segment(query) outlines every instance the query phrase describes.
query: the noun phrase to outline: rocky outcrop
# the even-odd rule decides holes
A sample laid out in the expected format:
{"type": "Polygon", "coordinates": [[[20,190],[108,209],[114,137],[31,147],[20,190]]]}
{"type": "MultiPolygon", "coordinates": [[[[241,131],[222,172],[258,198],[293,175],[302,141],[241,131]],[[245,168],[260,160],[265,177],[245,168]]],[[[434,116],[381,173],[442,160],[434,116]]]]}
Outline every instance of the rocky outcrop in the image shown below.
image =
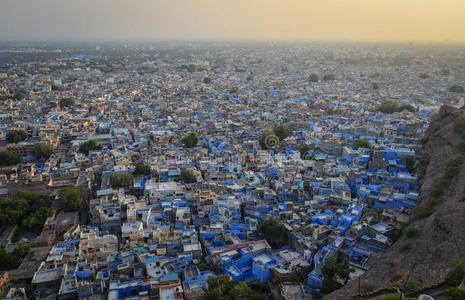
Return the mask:
{"type": "MultiPolygon", "coordinates": [[[[373,259],[368,271],[361,277],[360,284],[362,291],[375,290],[388,287],[394,281],[403,275],[408,274],[408,280],[409,284],[418,288],[430,286],[443,282],[448,270],[449,263],[456,260],[465,258],[465,164],[459,165],[453,177],[445,179],[446,168],[451,159],[465,155],[458,145],[465,138],[454,130],[454,122],[458,117],[465,116],[465,110],[443,106],[438,114],[432,118],[431,123],[424,137],[422,150],[417,156],[421,190],[421,202],[416,209],[418,216],[406,227],[404,232],[411,231],[417,232],[414,237],[403,234],[387,253],[373,259]],[[440,192],[433,192],[439,188],[440,192]]],[[[326,296],[325,299],[350,299],[358,293],[359,281],[355,279],[342,288],[326,296]]]]}

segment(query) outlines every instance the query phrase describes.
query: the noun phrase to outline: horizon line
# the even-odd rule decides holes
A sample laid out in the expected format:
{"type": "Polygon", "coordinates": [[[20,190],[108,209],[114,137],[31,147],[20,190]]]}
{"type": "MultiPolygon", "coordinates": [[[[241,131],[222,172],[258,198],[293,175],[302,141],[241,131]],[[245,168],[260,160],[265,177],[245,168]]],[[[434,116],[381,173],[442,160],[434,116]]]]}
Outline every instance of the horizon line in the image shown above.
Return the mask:
{"type": "Polygon", "coordinates": [[[292,43],[296,43],[347,44],[421,44],[454,45],[465,45],[465,40],[430,40],[414,39],[410,40],[396,39],[310,39],[282,39],[278,38],[274,39],[246,38],[165,38],[107,38],[103,39],[93,38],[74,38],[70,39],[54,38],[47,38],[43,39],[35,38],[30,38],[0,37],[0,44],[22,43],[39,44],[68,43],[90,43],[94,44],[103,43],[143,43],[147,44],[170,43],[256,43],[279,43],[283,44],[292,43]]]}

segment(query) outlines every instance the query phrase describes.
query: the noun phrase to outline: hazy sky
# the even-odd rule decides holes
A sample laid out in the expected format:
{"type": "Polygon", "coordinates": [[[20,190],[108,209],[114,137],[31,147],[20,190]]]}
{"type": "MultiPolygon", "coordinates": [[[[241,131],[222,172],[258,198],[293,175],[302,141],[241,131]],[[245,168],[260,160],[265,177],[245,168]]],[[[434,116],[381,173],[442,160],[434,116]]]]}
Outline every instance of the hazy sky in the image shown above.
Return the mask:
{"type": "Polygon", "coordinates": [[[465,0],[0,0],[0,40],[83,40],[122,40],[135,39],[150,40],[242,39],[272,40],[276,39],[295,40],[356,40],[465,41],[465,0]]]}

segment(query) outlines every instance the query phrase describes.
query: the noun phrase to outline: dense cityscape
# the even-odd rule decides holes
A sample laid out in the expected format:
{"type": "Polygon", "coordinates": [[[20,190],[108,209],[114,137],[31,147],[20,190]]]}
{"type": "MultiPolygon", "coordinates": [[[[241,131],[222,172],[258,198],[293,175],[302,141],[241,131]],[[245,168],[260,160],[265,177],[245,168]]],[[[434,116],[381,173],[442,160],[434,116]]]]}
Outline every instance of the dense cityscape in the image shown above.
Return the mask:
{"type": "MultiPolygon", "coordinates": [[[[418,158],[431,117],[444,105],[461,108],[464,104],[465,68],[464,47],[423,44],[280,43],[175,42],[161,43],[3,44],[0,50],[0,298],[11,299],[318,299],[352,299],[375,290],[363,274],[403,236],[407,241],[398,247],[408,255],[422,229],[407,227],[412,221],[426,218],[433,213],[433,204],[414,209],[422,202],[419,181],[426,174],[418,158]],[[357,290],[342,297],[330,295],[349,281],[359,281],[357,290]]],[[[426,286],[397,274],[402,282],[402,292],[407,294],[426,286]]]]}

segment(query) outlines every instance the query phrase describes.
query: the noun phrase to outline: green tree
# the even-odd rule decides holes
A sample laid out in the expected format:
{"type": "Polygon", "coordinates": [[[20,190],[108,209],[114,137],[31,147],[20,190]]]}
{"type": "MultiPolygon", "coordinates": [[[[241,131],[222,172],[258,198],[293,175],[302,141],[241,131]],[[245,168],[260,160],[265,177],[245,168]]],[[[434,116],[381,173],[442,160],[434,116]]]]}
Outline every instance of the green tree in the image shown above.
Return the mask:
{"type": "Polygon", "coordinates": [[[51,199],[49,194],[26,191],[19,191],[15,194],[11,195],[0,201],[0,225],[12,224],[16,224],[20,225],[23,220],[34,214],[39,217],[41,216],[39,212],[43,212],[42,208],[48,208],[50,205],[50,199],[51,199]]]}
{"type": "Polygon", "coordinates": [[[192,132],[182,138],[181,142],[183,143],[185,147],[190,148],[191,148],[195,147],[198,143],[198,137],[196,133],[192,132]]]}
{"type": "Polygon", "coordinates": [[[6,166],[13,165],[17,164],[21,162],[21,158],[17,155],[10,151],[0,151],[0,166],[6,166]]]}
{"type": "Polygon", "coordinates": [[[189,64],[187,68],[188,72],[192,73],[196,71],[197,69],[197,67],[193,64],[189,64]]]}
{"type": "Polygon", "coordinates": [[[306,272],[305,272],[302,270],[298,271],[294,271],[289,277],[289,281],[293,283],[298,284],[304,282],[306,278],[306,272]]]}
{"type": "Polygon", "coordinates": [[[203,81],[205,84],[210,84],[211,83],[211,79],[209,77],[205,77],[203,81]]]}
{"type": "Polygon", "coordinates": [[[218,278],[209,280],[208,285],[210,286],[206,292],[200,299],[205,300],[240,300],[245,299],[256,300],[260,300],[264,299],[263,295],[258,293],[252,289],[244,282],[234,283],[228,276],[224,275],[220,275],[218,278]]]}
{"type": "Polygon", "coordinates": [[[45,207],[41,207],[41,208],[33,213],[21,222],[21,227],[27,230],[28,231],[33,232],[37,234],[41,232],[45,221],[49,217],[53,215],[53,211],[51,208],[45,207]]]}
{"type": "Polygon", "coordinates": [[[461,288],[453,287],[447,289],[446,288],[445,295],[447,299],[448,300],[464,300],[465,298],[465,289],[461,288]]]}
{"type": "Polygon", "coordinates": [[[320,80],[319,75],[315,74],[317,73],[312,73],[311,75],[310,73],[309,80],[311,82],[318,82],[320,80]]]}
{"type": "Polygon", "coordinates": [[[457,84],[453,84],[455,85],[452,85],[449,89],[450,92],[455,93],[463,93],[465,92],[465,88],[462,86],[457,84]]]}
{"type": "Polygon", "coordinates": [[[416,111],[415,107],[409,104],[403,104],[399,106],[399,111],[403,111],[416,112],[416,111]]]}
{"type": "Polygon", "coordinates": [[[415,172],[415,157],[413,156],[410,156],[406,157],[406,167],[409,173],[414,174],[415,172]]]}
{"type": "Polygon", "coordinates": [[[182,169],[181,172],[180,177],[179,179],[183,182],[189,184],[189,183],[193,183],[197,182],[197,180],[196,176],[195,176],[193,171],[185,169],[182,169]]]}
{"type": "Polygon", "coordinates": [[[41,223],[39,219],[36,217],[32,215],[22,221],[21,226],[21,227],[30,232],[39,233],[40,233],[43,223],[41,223]]]}
{"type": "Polygon", "coordinates": [[[1,224],[19,224],[26,214],[29,205],[27,200],[23,198],[16,196],[11,196],[13,197],[8,197],[0,202],[0,220],[1,224]]]}
{"type": "Polygon", "coordinates": [[[460,285],[462,281],[465,277],[465,260],[461,260],[463,261],[457,261],[450,264],[448,273],[447,273],[445,281],[448,287],[457,287],[460,285]]]}
{"type": "Polygon", "coordinates": [[[323,278],[322,291],[325,293],[329,293],[341,287],[342,285],[336,280],[336,276],[337,266],[335,262],[336,261],[332,259],[327,261],[326,261],[322,268],[323,278]]]}
{"type": "Polygon", "coordinates": [[[63,108],[68,108],[74,105],[75,101],[73,98],[67,97],[63,97],[65,98],[60,99],[60,106],[63,110],[63,108]]]}
{"type": "Polygon", "coordinates": [[[150,166],[142,164],[137,164],[135,168],[134,174],[137,175],[149,175],[151,174],[151,170],[150,166]]]}
{"type": "Polygon", "coordinates": [[[281,222],[275,218],[270,217],[258,223],[257,229],[257,233],[265,239],[266,239],[269,244],[274,248],[280,248],[288,243],[289,237],[289,233],[285,226],[281,222]]]}
{"type": "Polygon", "coordinates": [[[353,147],[356,149],[362,148],[371,149],[371,146],[367,139],[358,139],[354,141],[353,147]]]}
{"type": "Polygon", "coordinates": [[[334,74],[325,74],[323,77],[323,81],[334,81],[336,78],[334,74]]]}
{"type": "Polygon", "coordinates": [[[95,150],[99,150],[103,147],[94,140],[90,140],[85,142],[84,142],[79,145],[79,152],[84,153],[82,154],[88,155],[90,151],[95,150]]]}
{"type": "Polygon", "coordinates": [[[273,130],[274,134],[282,141],[289,136],[290,132],[289,128],[287,126],[279,125],[280,126],[276,126],[273,130]]]}
{"type": "Polygon", "coordinates": [[[32,212],[36,211],[42,207],[50,207],[51,202],[51,198],[50,194],[46,193],[33,192],[31,191],[25,190],[21,190],[13,197],[16,199],[21,199],[25,201],[29,207],[32,212]]]}
{"type": "Polygon", "coordinates": [[[21,243],[16,247],[14,251],[14,255],[18,255],[17,256],[22,258],[29,252],[30,248],[29,244],[27,243],[21,243]]]}
{"type": "Polygon", "coordinates": [[[279,137],[275,135],[273,131],[264,131],[260,137],[259,142],[263,150],[264,149],[269,149],[276,148],[278,147],[280,142],[279,137]]]}
{"type": "Polygon", "coordinates": [[[36,144],[34,147],[33,152],[34,156],[38,159],[48,159],[53,153],[54,152],[52,146],[51,146],[47,144],[36,144]]]}
{"type": "Polygon", "coordinates": [[[233,283],[228,276],[224,275],[220,275],[218,278],[209,280],[208,283],[209,288],[203,296],[202,299],[214,300],[219,299],[229,299],[229,295],[231,290],[232,289],[234,284],[233,283]]]}
{"type": "Polygon", "coordinates": [[[196,265],[202,273],[202,271],[205,271],[211,270],[213,269],[212,266],[207,263],[203,257],[201,259],[196,265]]]}
{"type": "Polygon", "coordinates": [[[350,278],[351,269],[347,258],[345,257],[342,258],[338,256],[334,257],[331,257],[326,260],[321,270],[323,277],[323,292],[327,293],[331,292],[340,287],[341,285],[338,280],[341,280],[345,285],[350,278]]]}
{"type": "Polygon", "coordinates": [[[350,278],[350,273],[353,271],[349,264],[348,259],[344,259],[339,265],[339,268],[337,272],[338,277],[346,284],[350,278]]]}
{"type": "Polygon", "coordinates": [[[7,142],[10,143],[17,143],[27,139],[28,137],[28,133],[23,129],[14,129],[7,132],[7,142]]]}
{"type": "Polygon", "coordinates": [[[263,132],[261,136],[260,137],[259,142],[262,148],[264,149],[268,149],[277,148],[282,141],[290,135],[290,130],[287,126],[281,125],[279,125],[274,127],[271,131],[268,130],[263,132]]]}
{"type": "Polygon", "coordinates": [[[27,243],[22,243],[15,248],[12,253],[8,253],[3,245],[0,245],[0,270],[6,270],[17,269],[20,264],[29,251],[30,247],[27,243]]]}
{"type": "Polygon", "coordinates": [[[376,91],[380,89],[380,88],[379,84],[375,82],[375,83],[372,84],[372,85],[373,90],[377,90],[376,91]]]}
{"type": "Polygon", "coordinates": [[[234,286],[231,291],[231,295],[232,295],[234,300],[238,300],[249,299],[249,294],[252,292],[246,282],[240,282],[234,286]]]}
{"type": "Polygon", "coordinates": [[[309,160],[312,159],[312,155],[310,155],[311,146],[305,145],[301,147],[299,151],[301,155],[301,158],[305,160],[309,160]]]}
{"type": "Polygon", "coordinates": [[[400,105],[397,101],[393,100],[387,100],[377,107],[377,110],[383,113],[387,114],[391,114],[396,112],[400,112],[406,110],[411,112],[415,112],[416,111],[415,107],[409,104],[404,104],[400,105]]]}
{"type": "Polygon", "coordinates": [[[111,183],[113,187],[118,188],[124,187],[125,188],[129,187],[133,185],[133,176],[129,174],[112,174],[111,177],[111,183]]]}
{"type": "Polygon", "coordinates": [[[78,187],[67,187],[62,189],[58,193],[59,202],[61,208],[66,211],[84,211],[87,206],[88,194],[86,190],[82,188],[78,187]]]}
{"type": "Polygon", "coordinates": [[[378,107],[377,110],[383,113],[387,114],[391,114],[399,111],[399,105],[396,101],[392,100],[387,100],[378,107]]]}
{"type": "Polygon", "coordinates": [[[460,134],[465,137],[465,117],[463,116],[462,116],[455,119],[453,127],[455,132],[456,132],[459,134],[460,134]]]}

